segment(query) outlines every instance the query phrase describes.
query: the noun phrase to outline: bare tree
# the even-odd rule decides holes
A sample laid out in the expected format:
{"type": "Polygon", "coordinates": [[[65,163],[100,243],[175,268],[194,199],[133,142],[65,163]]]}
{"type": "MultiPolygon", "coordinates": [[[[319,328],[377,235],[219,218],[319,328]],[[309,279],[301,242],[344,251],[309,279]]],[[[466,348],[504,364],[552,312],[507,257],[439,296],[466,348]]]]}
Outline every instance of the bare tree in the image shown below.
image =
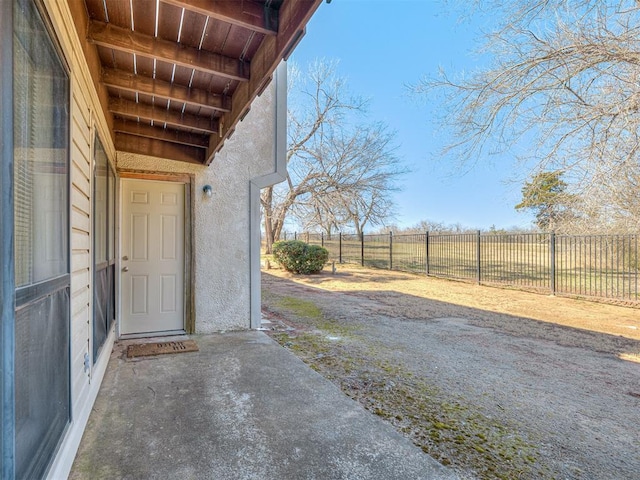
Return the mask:
{"type": "Polygon", "coordinates": [[[593,182],[586,193],[577,198],[578,202],[574,202],[574,209],[581,214],[574,216],[565,226],[563,230],[580,233],[592,233],[598,231],[605,233],[621,233],[636,232],[640,230],[640,164],[635,171],[629,169],[614,176],[598,175],[597,180],[593,182]]]}
{"type": "Polygon", "coordinates": [[[491,7],[505,19],[486,38],[485,49],[492,54],[492,64],[469,75],[454,78],[442,71],[438,78],[425,78],[412,88],[417,94],[429,94],[435,91],[445,92],[448,113],[443,120],[455,135],[456,140],[446,150],[454,151],[467,161],[475,161],[489,149],[506,151],[518,144],[527,146],[535,165],[531,176],[543,171],[565,170],[574,192],[587,198],[599,189],[601,202],[608,191],[618,196],[605,199],[607,204],[616,205],[639,218],[637,180],[639,160],[640,90],[640,8],[634,0],[504,0],[476,2],[480,8],[491,7]],[[599,188],[604,178],[609,186],[606,190],[599,188]],[[631,187],[633,194],[626,196],[614,192],[629,192],[631,187]]]}
{"type": "Polygon", "coordinates": [[[271,245],[279,238],[288,215],[295,215],[306,224],[330,233],[349,223],[359,232],[367,224],[378,224],[392,213],[392,204],[389,196],[395,187],[394,181],[403,171],[394,153],[393,138],[384,125],[362,123],[362,115],[366,110],[366,102],[359,97],[349,95],[344,80],[336,76],[334,63],[321,62],[314,63],[304,77],[296,68],[292,73],[288,127],[287,177],[284,183],[263,190],[261,200],[264,216],[267,252],[271,252],[271,245]]]}
{"type": "Polygon", "coordinates": [[[319,132],[323,129],[340,123],[348,112],[364,110],[366,106],[366,101],[349,93],[344,79],[336,75],[336,62],[318,60],[309,66],[303,74],[294,64],[289,64],[289,87],[288,136],[287,162],[288,170],[284,187],[272,186],[262,190],[261,199],[265,230],[267,252],[271,252],[272,243],[280,237],[287,215],[299,197],[310,193],[318,176],[312,164],[307,151],[319,132]]]}
{"type": "Polygon", "coordinates": [[[389,195],[395,190],[397,178],[406,172],[395,155],[394,136],[383,123],[365,124],[357,124],[324,129],[318,136],[317,141],[309,151],[314,163],[314,168],[320,175],[313,192],[295,210],[304,219],[307,227],[319,227],[328,234],[342,227],[349,227],[361,235],[366,225],[376,226],[382,224],[393,215],[393,204],[389,195]]]}

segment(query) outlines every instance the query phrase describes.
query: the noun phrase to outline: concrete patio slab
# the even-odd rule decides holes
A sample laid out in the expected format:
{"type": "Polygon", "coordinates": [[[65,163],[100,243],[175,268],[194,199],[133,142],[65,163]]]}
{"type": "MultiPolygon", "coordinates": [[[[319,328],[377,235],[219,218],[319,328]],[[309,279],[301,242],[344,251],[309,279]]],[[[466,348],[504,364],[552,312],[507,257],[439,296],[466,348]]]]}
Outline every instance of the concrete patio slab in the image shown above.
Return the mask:
{"type": "Polygon", "coordinates": [[[425,454],[387,424],[342,394],[340,390],[259,331],[190,337],[198,342],[199,352],[130,359],[126,359],[126,347],[131,341],[117,343],[70,476],[72,480],[83,479],[282,479],[455,479],[457,475],[425,454]]]}

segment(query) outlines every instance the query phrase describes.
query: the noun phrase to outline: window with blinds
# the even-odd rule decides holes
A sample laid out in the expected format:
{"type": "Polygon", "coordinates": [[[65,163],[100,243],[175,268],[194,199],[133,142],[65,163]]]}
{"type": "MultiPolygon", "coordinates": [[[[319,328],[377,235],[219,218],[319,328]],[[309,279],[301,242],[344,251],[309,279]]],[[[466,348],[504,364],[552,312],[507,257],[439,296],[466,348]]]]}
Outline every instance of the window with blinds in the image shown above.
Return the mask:
{"type": "Polygon", "coordinates": [[[70,378],[69,219],[69,84],[67,70],[35,0],[14,0],[14,232],[15,254],[15,470],[16,478],[40,478],[44,476],[70,419],[70,378]]]}
{"type": "Polygon", "coordinates": [[[30,19],[37,11],[30,0],[17,1],[14,52],[14,125],[15,241],[16,286],[20,287],[44,281],[68,273],[68,268],[68,96],[68,78],[50,41],[45,41],[46,31],[39,30],[30,19]]]}

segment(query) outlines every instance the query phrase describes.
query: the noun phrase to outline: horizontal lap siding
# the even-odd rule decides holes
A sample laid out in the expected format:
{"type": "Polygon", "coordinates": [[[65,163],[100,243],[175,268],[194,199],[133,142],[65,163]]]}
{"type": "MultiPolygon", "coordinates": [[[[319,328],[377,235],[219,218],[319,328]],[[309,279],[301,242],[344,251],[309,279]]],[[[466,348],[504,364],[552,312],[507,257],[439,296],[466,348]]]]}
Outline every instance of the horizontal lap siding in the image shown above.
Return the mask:
{"type": "Polygon", "coordinates": [[[74,184],[71,191],[71,201],[74,209],[76,209],[83,213],[85,213],[90,210],[90,202],[88,197],[74,184]]]}
{"type": "Polygon", "coordinates": [[[71,215],[71,356],[72,368],[71,374],[72,400],[74,411],[79,408],[86,398],[89,385],[89,376],[84,370],[84,355],[89,352],[91,308],[90,294],[91,266],[91,243],[90,238],[91,212],[91,129],[90,110],[74,77],[71,111],[72,140],[71,157],[71,200],[72,204],[71,215]]]}
{"type": "Polygon", "coordinates": [[[93,162],[92,148],[95,132],[99,130],[107,141],[107,148],[111,158],[115,158],[115,151],[108,132],[107,123],[87,64],[83,54],[82,38],[78,37],[69,6],[75,2],[55,0],[42,0],[68,65],[70,80],[70,202],[70,254],[71,284],[70,288],[71,310],[70,341],[72,421],[48,474],[49,479],[67,478],[102,378],[110,352],[105,351],[96,364],[89,360],[91,371],[85,372],[85,354],[90,354],[93,323],[92,279],[93,275],[92,210],[93,162]]]}
{"type": "MultiPolygon", "coordinates": [[[[86,214],[86,213],[74,207],[71,213],[71,221],[74,229],[79,232],[88,232],[90,228],[90,218],[86,214]]],[[[72,268],[73,271],[73,265],[72,268]]]]}

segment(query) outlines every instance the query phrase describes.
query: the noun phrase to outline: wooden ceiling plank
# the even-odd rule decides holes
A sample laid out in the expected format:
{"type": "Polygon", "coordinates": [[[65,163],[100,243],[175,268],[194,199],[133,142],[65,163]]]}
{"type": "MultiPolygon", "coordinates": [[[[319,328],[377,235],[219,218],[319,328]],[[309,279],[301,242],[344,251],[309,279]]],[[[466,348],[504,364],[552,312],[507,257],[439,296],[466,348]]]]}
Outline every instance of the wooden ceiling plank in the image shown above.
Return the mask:
{"type": "Polygon", "coordinates": [[[171,41],[176,42],[178,41],[178,35],[180,28],[181,9],[161,2],[159,5],[159,10],[157,36],[160,38],[171,41]]]}
{"type": "Polygon", "coordinates": [[[251,35],[251,33],[244,29],[234,26],[229,31],[224,44],[224,48],[220,53],[233,58],[242,58],[246,61],[250,61],[248,55],[249,52],[245,50],[250,39],[257,37],[260,39],[265,37],[262,35],[251,35]]]}
{"type": "MultiPolygon", "coordinates": [[[[267,35],[271,35],[275,36],[277,33],[276,29],[272,28],[267,20],[268,16],[265,12],[265,8],[257,3],[247,2],[242,2],[242,8],[238,8],[238,3],[226,0],[162,0],[163,2],[228,23],[267,35]]],[[[272,8],[269,12],[272,15],[277,13],[272,8]]]]}
{"type": "Polygon", "coordinates": [[[322,1],[323,0],[287,0],[281,6],[279,20],[279,32],[277,36],[266,36],[262,44],[252,59],[250,66],[250,81],[239,84],[233,95],[231,112],[223,114],[220,120],[221,135],[211,135],[209,148],[207,153],[206,166],[211,163],[216,153],[221,149],[224,142],[233,132],[238,121],[245,113],[256,96],[266,87],[273,72],[282,59],[287,57],[303,35],[305,26],[322,1]]]}
{"type": "Polygon", "coordinates": [[[207,21],[205,16],[186,10],[185,10],[183,23],[183,27],[181,33],[180,43],[197,48],[199,47],[204,27],[207,21]]]}
{"type": "Polygon", "coordinates": [[[115,135],[115,148],[120,151],[178,161],[198,164],[202,165],[205,158],[205,149],[201,148],[183,145],[150,138],[141,137],[124,133],[118,132],[115,135]]]}
{"type": "Polygon", "coordinates": [[[230,111],[231,102],[229,98],[220,95],[216,95],[203,90],[185,87],[181,85],[171,83],[139,75],[135,75],[122,70],[110,69],[104,69],[102,77],[102,83],[108,87],[133,92],[137,91],[145,94],[172,100],[200,107],[204,107],[223,112],[230,111]]]}
{"type": "Polygon", "coordinates": [[[107,16],[110,22],[116,25],[124,26],[129,27],[131,23],[131,17],[130,2],[120,1],[112,1],[108,0],[105,2],[103,2],[107,10],[107,16]]]}
{"type": "Polygon", "coordinates": [[[109,104],[109,110],[115,115],[133,118],[141,118],[151,121],[165,123],[179,129],[192,129],[207,134],[218,134],[218,122],[213,119],[191,115],[182,114],[177,111],[154,107],[150,105],[132,102],[120,99],[112,99],[109,104]]]}
{"type": "Polygon", "coordinates": [[[89,41],[97,45],[129,53],[152,58],[156,58],[161,61],[182,66],[188,68],[194,68],[208,74],[245,82],[249,79],[247,71],[247,64],[236,59],[190,47],[186,47],[173,42],[156,38],[113,25],[96,21],[92,21],[89,26],[89,31],[88,35],[89,41]]]}
{"type": "Polygon", "coordinates": [[[150,5],[151,2],[147,1],[135,1],[131,2],[133,9],[133,15],[135,30],[141,33],[149,35],[154,35],[155,29],[155,5],[150,5]]]}
{"type": "Polygon", "coordinates": [[[208,136],[193,134],[186,132],[161,128],[138,122],[128,121],[121,119],[114,119],[114,131],[147,138],[153,138],[164,141],[188,145],[193,147],[206,148],[208,145],[208,136]]]}
{"type": "MultiPolygon", "coordinates": [[[[193,70],[189,68],[186,68],[178,65],[174,73],[174,78],[172,83],[183,86],[189,86],[190,81],[193,70]]],[[[212,92],[218,93],[218,92],[211,90],[209,91],[212,92]]],[[[160,78],[161,81],[165,79],[160,78]]]]}
{"type": "Polygon", "coordinates": [[[86,11],[90,19],[96,19],[106,21],[106,13],[104,9],[104,2],[101,0],[85,0],[86,7],[86,11]]]}

